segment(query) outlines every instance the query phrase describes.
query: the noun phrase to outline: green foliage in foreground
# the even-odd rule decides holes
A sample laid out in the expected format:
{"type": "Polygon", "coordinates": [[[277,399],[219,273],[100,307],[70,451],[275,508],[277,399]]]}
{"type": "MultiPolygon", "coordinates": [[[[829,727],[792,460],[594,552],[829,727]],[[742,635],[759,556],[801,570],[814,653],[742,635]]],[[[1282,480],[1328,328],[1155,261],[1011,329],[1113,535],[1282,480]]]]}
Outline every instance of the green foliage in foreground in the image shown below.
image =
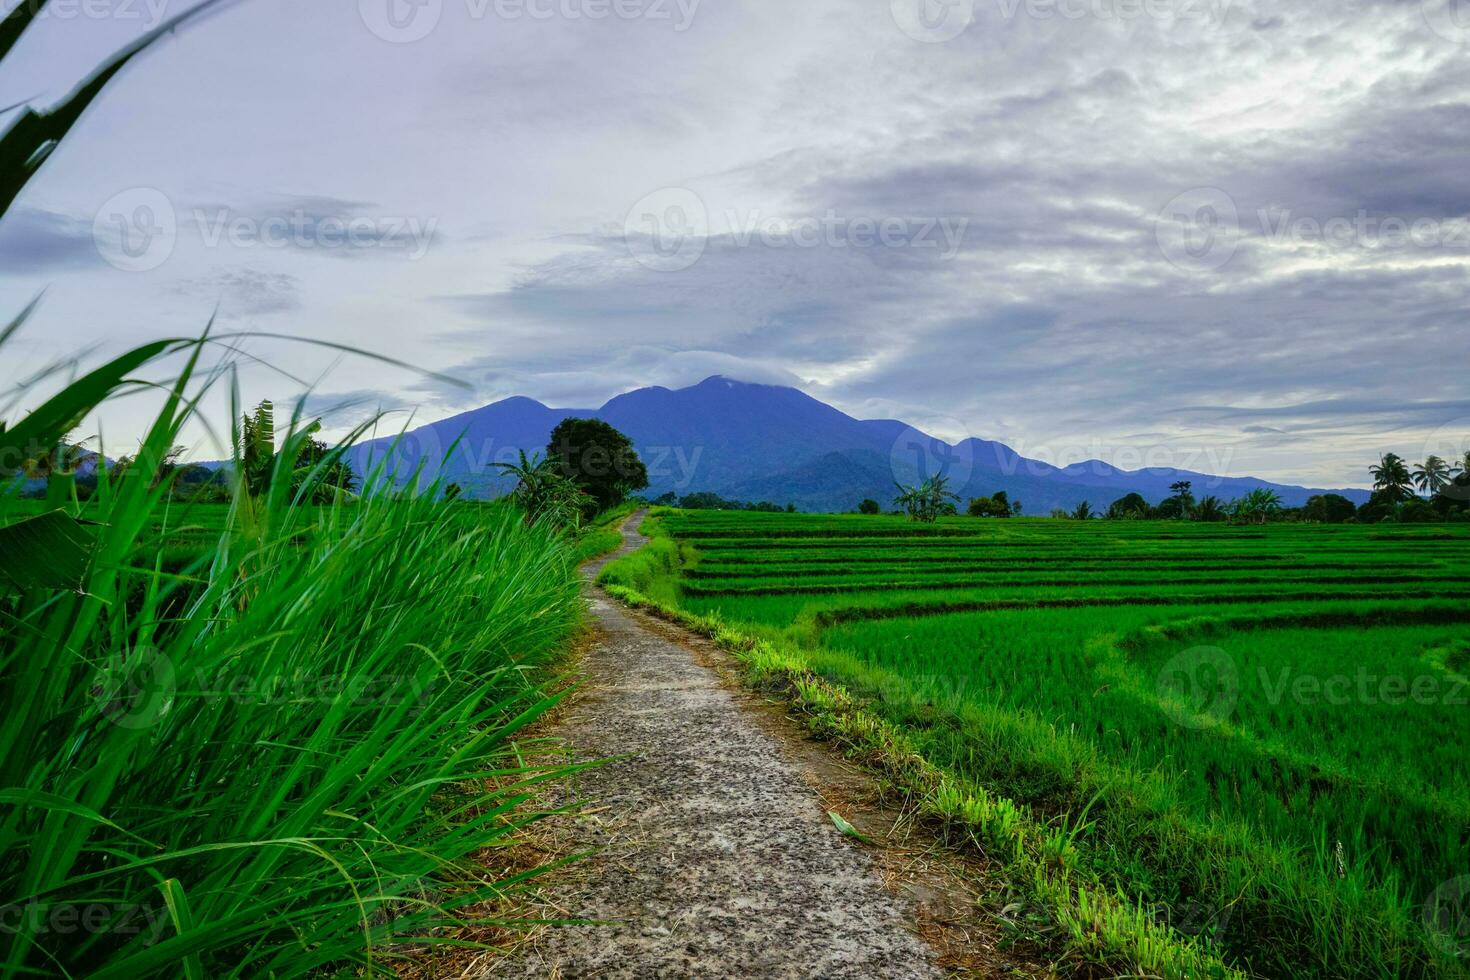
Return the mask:
{"type": "Polygon", "coordinates": [[[911,786],[930,810],[965,826],[1052,917],[1069,953],[1155,975],[1208,975],[1187,950],[1204,949],[1256,976],[1417,977],[1470,975],[1458,886],[1470,869],[1470,778],[1464,770],[1470,706],[1470,532],[1463,528],[1243,526],[1151,522],[943,521],[929,527],[874,517],[669,514],[661,520],[670,537],[609,567],[604,580],[660,596],[663,607],[757,641],[788,666],[797,699],[835,736],[853,746],[919,758],[932,772],[911,786]],[[1078,895],[1086,892],[1093,915],[1078,920],[1078,895]]]}
{"type": "MultiPolygon", "coordinates": [[[[375,490],[323,507],[304,506],[289,486],[298,474],[278,466],[258,496],[240,486],[232,505],[186,508],[171,502],[167,488],[136,464],[118,481],[104,479],[83,513],[94,549],[79,592],[24,581],[0,594],[0,977],[55,973],[120,978],[302,976],[350,964],[383,975],[409,945],[445,942],[462,909],[514,886],[471,855],[513,839],[529,786],[559,771],[528,766],[516,734],[554,702],[536,683],[535,668],[565,637],[579,616],[577,582],[565,542],[544,526],[524,526],[518,512],[375,490]]],[[[189,413],[181,381],[147,438],[139,459],[162,459],[189,413]]],[[[0,527],[37,507],[0,493],[0,527]]]]}

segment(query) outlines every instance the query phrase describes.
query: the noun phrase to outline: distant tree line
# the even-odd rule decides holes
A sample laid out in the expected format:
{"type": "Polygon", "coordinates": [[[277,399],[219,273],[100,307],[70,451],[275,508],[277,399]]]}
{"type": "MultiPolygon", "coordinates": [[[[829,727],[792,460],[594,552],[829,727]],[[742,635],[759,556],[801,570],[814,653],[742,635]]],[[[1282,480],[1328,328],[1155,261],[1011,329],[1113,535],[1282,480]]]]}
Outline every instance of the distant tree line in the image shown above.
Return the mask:
{"type": "MultiPolygon", "coordinates": [[[[1454,465],[1433,454],[1412,467],[1401,457],[1390,452],[1368,469],[1374,480],[1373,494],[1361,507],[1338,493],[1312,495],[1302,507],[1285,507],[1278,492],[1262,486],[1228,502],[1212,495],[1196,499],[1191,481],[1178,481],[1170,485],[1170,496],[1153,506],[1138,492],[1129,492],[1099,511],[1087,500],[1070,509],[1053,508],[1051,518],[1078,520],[1182,520],[1263,524],[1271,520],[1322,523],[1353,523],[1470,521],[1470,451],[1454,465]]],[[[925,523],[956,514],[959,497],[948,489],[948,478],[940,475],[913,486],[897,484],[896,512],[925,523]]],[[[1022,515],[1021,501],[1010,501],[1003,490],[986,497],[970,498],[966,512],[975,517],[1011,517],[1022,515]]],[[[877,500],[865,499],[857,509],[862,514],[878,514],[882,510],[877,500]]]]}
{"type": "Polygon", "coordinates": [[[749,502],[725,498],[711,492],[696,492],[680,496],[669,490],[650,501],[652,505],[676,507],[693,510],[720,510],[777,513],[797,513],[795,504],[789,503],[783,506],[767,501],[749,502]]]}

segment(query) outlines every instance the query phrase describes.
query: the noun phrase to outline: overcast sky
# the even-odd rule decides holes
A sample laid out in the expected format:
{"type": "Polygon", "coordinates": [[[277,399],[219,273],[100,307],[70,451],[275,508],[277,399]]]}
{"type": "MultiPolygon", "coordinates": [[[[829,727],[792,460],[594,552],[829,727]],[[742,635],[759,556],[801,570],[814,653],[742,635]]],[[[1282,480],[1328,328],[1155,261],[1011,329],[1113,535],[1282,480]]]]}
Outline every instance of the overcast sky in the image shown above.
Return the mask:
{"type": "MultiPolygon", "coordinates": [[[[1210,0],[443,0],[244,0],[158,44],[106,92],[0,224],[0,312],[7,318],[44,287],[42,307],[0,365],[5,382],[84,348],[101,354],[163,334],[196,334],[217,306],[222,326],[353,344],[464,380],[463,386],[301,345],[251,340],[249,352],[317,388],[313,406],[358,405],[328,419],[339,428],[365,407],[415,407],[424,422],[518,393],[558,406],[591,407],[636,386],[691,384],[710,374],[794,384],[858,417],[899,417],[943,436],[999,438],[1029,456],[1148,460],[1323,485],[1360,485],[1379,451],[1450,453],[1470,438],[1470,4],[1210,0]]],[[[108,51],[184,5],[168,0],[57,0],[0,73],[0,105],[57,100],[108,51]]],[[[281,373],[246,364],[244,397],[290,399],[302,386],[281,373]]],[[[109,450],[138,436],[142,402],[107,413],[109,450]]]]}

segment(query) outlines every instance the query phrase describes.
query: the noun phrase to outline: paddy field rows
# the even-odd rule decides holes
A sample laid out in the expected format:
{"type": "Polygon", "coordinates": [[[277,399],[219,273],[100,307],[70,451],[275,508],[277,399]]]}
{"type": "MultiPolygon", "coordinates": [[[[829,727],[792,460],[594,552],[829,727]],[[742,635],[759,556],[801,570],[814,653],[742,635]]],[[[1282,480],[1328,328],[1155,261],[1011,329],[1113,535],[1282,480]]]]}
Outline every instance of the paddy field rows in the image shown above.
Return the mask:
{"type": "Polygon", "coordinates": [[[812,669],[906,732],[929,761],[1019,805],[1029,821],[1069,828],[1079,871],[1247,973],[1262,976],[1466,976],[1470,950],[1462,903],[1470,893],[1470,529],[1452,526],[1235,526],[1153,522],[945,519],[930,528],[889,517],[670,512],[659,519],[677,554],[662,582],[639,583],[687,612],[719,618],[799,650],[812,669]]]}

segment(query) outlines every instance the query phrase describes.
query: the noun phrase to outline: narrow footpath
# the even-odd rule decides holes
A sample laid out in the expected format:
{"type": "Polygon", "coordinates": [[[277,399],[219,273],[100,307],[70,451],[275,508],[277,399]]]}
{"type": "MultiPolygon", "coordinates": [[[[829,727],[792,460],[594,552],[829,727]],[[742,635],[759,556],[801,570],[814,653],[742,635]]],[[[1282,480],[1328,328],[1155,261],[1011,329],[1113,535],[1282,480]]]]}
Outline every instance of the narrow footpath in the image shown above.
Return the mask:
{"type": "Polygon", "coordinates": [[[585,568],[595,638],[585,657],[583,687],[551,729],[583,758],[624,757],[581,775],[570,790],[589,805],[569,830],[576,850],[597,850],[547,889],[557,914],[600,924],[550,928],[510,955],[489,962],[484,977],[939,978],[935,951],[917,935],[906,900],[886,888],[877,862],[868,849],[840,833],[788,745],[688,646],[606,597],[593,583],[603,564],[640,546],[641,511],[624,523],[622,550],[585,568]]]}

